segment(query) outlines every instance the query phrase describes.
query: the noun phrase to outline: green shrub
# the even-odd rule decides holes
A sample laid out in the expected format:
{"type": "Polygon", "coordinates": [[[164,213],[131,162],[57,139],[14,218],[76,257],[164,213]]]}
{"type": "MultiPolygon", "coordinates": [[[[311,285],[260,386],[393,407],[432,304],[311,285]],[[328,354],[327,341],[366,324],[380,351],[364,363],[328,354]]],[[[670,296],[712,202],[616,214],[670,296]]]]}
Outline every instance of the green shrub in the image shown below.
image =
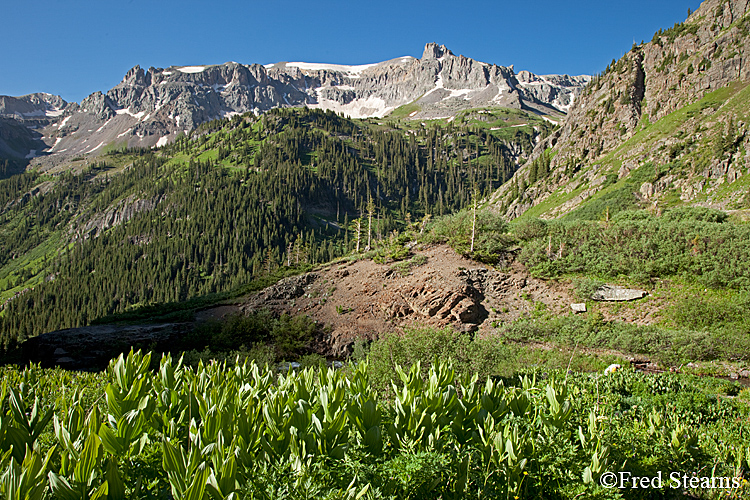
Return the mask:
{"type": "Polygon", "coordinates": [[[513,233],[520,241],[527,241],[547,236],[548,222],[541,219],[536,218],[534,219],[528,219],[518,222],[513,229],[513,233]]]}
{"type": "Polygon", "coordinates": [[[319,327],[314,320],[307,316],[291,316],[283,313],[273,324],[270,334],[271,341],[276,348],[279,359],[296,359],[301,355],[312,339],[319,327]]]}
{"type": "Polygon", "coordinates": [[[697,221],[713,223],[722,223],[726,222],[728,218],[728,214],[723,211],[715,209],[703,207],[677,207],[665,211],[661,219],[666,222],[682,222],[697,221]]]}
{"type": "Polygon", "coordinates": [[[619,212],[612,217],[612,222],[619,223],[617,222],[636,221],[634,222],[640,221],[649,220],[653,217],[650,213],[644,210],[624,210],[619,212]]]}
{"type": "Polygon", "coordinates": [[[750,294],[745,293],[730,296],[717,296],[709,294],[693,295],[680,299],[674,306],[670,307],[667,314],[676,327],[691,329],[717,329],[734,326],[741,330],[750,331],[750,294]]]}
{"type": "Polygon", "coordinates": [[[578,278],[574,280],[575,294],[581,300],[585,301],[590,300],[593,293],[606,283],[598,279],[588,278],[578,278]]]}
{"type": "Polygon", "coordinates": [[[326,358],[318,354],[312,353],[314,354],[307,354],[300,357],[298,361],[300,365],[300,369],[311,368],[326,368],[327,364],[326,358]]]}
{"type": "MultiPolygon", "coordinates": [[[[479,210],[476,214],[476,220],[474,250],[472,257],[485,262],[498,259],[496,257],[512,244],[513,240],[508,234],[508,225],[502,215],[486,210],[479,210]]],[[[431,227],[429,233],[423,238],[428,242],[445,242],[457,252],[463,254],[469,254],[471,250],[471,239],[473,218],[472,212],[467,210],[455,214],[442,217],[436,220],[431,227]]]]}
{"type": "Polygon", "coordinates": [[[319,328],[315,321],[304,315],[296,316],[282,315],[276,319],[269,310],[263,309],[246,315],[238,314],[229,316],[220,320],[209,320],[199,325],[175,346],[176,350],[188,351],[191,362],[200,360],[215,359],[225,360],[231,359],[239,355],[262,363],[296,359],[305,353],[308,346],[319,328]],[[271,357],[270,351],[275,352],[271,357]]]}
{"type": "Polygon", "coordinates": [[[587,220],[553,221],[548,224],[547,237],[538,237],[524,243],[520,258],[538,276],[554,278],[570,273],[576,273],[606,277],[629,276],[640,283],[647,283],[653,278],[680,276],[710,288],[750,289],[750,225],[733,223],[715,211],[682,209],[668,212],[662,217],[651,216],[641,217],[629,212],[605,225],[587,220]],[[548,255],[549,246],[555,251],[548,255]]]}
{"type": "Polygon", "coordinates": [[[272,316],[269,310],[263,310],[247,315],[238,314],[229,316],[222,321],[220,330],[214,334],[210,345],[215,349],[225,350],[244,345],[248,346],[256,342],[266,340],[268,333],[268,326],[272,321],[272,316]]]}

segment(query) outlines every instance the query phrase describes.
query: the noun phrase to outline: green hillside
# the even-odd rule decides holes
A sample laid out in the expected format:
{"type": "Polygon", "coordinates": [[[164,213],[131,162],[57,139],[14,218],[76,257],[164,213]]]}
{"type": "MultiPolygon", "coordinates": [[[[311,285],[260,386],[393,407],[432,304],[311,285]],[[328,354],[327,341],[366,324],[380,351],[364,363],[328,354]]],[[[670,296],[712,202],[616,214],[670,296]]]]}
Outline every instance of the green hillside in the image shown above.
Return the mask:
{"type": "Polygon", "coordinates": [[[327,261],[354,248],[354,220],[365,214],[372,199],[375,239],[382,239],[408,221],[451,213],[469,204],[473,187],[486,196],[512,176],[518,155],[531,152],[535,135],[546,130],[543,120],[525,112],[474,111],[454,120],[404,124],[395,120],[349,120],[328,112],[305,110],[275,110],[260,117],[246,116],[209,122],[161,150],[131,150],[112,148],[94,161],[75,159],[76,168],[57,174],[29,172],[0,181],[0,321],[4,344],[56,329],[84,325],[99,318],[149,304],[183,301],[192,297],[235,289],[279,267],[327,261]]]}

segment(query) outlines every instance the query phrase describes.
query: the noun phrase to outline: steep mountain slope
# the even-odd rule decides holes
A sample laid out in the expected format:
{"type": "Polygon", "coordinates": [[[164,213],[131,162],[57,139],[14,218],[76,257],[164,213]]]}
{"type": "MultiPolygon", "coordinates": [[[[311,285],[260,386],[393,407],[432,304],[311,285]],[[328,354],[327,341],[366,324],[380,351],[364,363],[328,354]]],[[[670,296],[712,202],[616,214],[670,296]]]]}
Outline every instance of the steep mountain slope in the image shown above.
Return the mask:
{"type": "Polygon", "coordinates": [[[444,46],[431,43],[426,45],[422,58],[404,57],[374,64],[355,66],[285,62],[264,66],[257,64],[245,65],[232,62],[219,65],[140,69],[139,65],[130,70],[119,84],[107,92],[91,94],[78,105],[43,95],[26,96],[22,98],[0,97],[0,115],[15,119],[27,120],[33,117],[47,119],[31,124],[40,130],[47,147],[31,154],[73,157],[87,154],[96,155],[114,146],[143,147],[162,146],[209,120],[250,112],[257,114],[279,107],[306,107],[333,110],[355,118],[382,117],[405,105],[401,110],[404,117],[415,119],[447,118],[464,109],[489,106],[531,110],[556,117],[561,117],[589,80],[588,76],[573,77],[554,75],[540,77],[528,72],[514,73],[513,67],[496,66],[454,54],[444,46]]]}
{"type": "Polygon", "coordinates": [[[520,171],[517,182],[496,193],[494,200],[510,218],[523,214],[550,217],[566,214],[586,204],[592,208],[577,212],[580,217],[597,218],[624,208],[647,207],[661,208],[683,202],[732,209],[750,206],[746,180],[741,178],[748,173],[750,142],[746,126],[750,113],[750,69],[745,63],[750,53],[750,20],[747,0],[708,0],[683,23],[655,34],[651,42],[634,46],[630,52],[595,78],[576,102],[562,127],[536,148],[534,160],[520,171]]]}

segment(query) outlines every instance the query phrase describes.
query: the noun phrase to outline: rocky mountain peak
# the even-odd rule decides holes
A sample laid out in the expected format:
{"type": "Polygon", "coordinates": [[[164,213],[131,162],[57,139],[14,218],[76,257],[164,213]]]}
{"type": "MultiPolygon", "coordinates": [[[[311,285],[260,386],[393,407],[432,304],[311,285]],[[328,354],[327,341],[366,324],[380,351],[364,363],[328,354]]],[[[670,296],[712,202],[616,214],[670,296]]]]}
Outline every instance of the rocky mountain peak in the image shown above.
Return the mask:
{"type": "Polygon", "coordinates": [[[0,96],[0,116],[11,116],[27,118],[61,114],[63,109],[69,104],[62,97],[46,93],[34,93],[19,97],[0,96]]]}
{"type": "Polygon", "coordinates": [[[116,106],[108,97],[101,92],[96,92],[83,100],[81,104],[81,109],[82,111],[93,115],[100,120],[107,120],[111,118],[115,115],[114,109],[116,106]]]}
{"type": "Polygon", "coordinates": [[[138,64],[127,72],[122,81],[123,84],[144,86],[147,85],[146,78],[146,74],[142,68],[138,64]]]}
{"type": "Polygon", "coordinates": [[[447,55],[453,56],[453,53],[444,45],[439,45],[433,42],[431,42],[426,44],[422,56],[422,60],[439,59],[447,55]]]}

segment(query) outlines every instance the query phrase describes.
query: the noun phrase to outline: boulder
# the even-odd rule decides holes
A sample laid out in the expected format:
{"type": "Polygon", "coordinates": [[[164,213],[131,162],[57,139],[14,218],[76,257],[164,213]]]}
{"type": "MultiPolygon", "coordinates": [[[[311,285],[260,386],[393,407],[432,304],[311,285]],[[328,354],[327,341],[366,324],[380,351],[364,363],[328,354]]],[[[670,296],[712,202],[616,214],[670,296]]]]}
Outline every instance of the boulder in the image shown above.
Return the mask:
{"type": "Polygon", "coordinates": [[[612,285],[603,285],[591,295],[591,300],[602,301],[629,301],[639,299],[644,297],[649,293],[642,290],[633,289],[612,285]]]}
{"type": "Polygon", "coordinates": [[[588,311],[585,303],[573,303],[572,305],[571,303],[571,308],[574,312],[579,313],[588,311]]]}

